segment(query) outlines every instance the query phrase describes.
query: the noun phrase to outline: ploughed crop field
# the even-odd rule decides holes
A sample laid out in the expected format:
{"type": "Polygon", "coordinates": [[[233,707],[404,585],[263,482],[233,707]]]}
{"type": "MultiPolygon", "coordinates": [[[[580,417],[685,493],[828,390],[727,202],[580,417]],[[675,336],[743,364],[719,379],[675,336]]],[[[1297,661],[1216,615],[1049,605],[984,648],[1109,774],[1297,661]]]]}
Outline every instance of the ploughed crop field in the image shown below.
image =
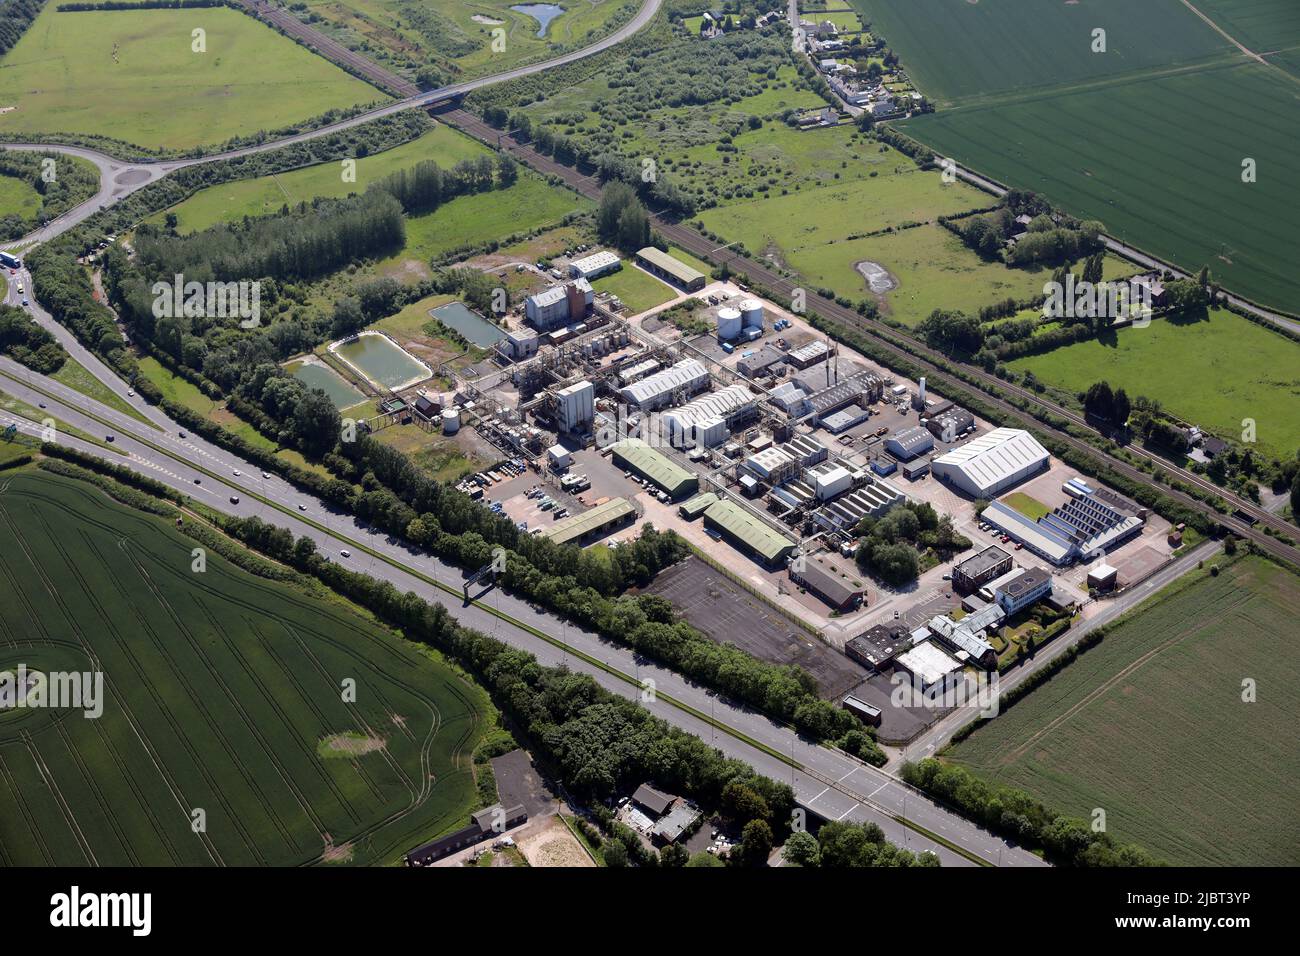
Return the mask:
{"type": "Polygon", "coordinates": [[[43,473],[17,473],[0,486],[0,670],[103,671],[103,716],[89,720],[80,709],[0,709],[0,865],[289,865],[327,862],[390,863],[422,841],[463,824],[476,799],[469,759],[490,708],[485,695],[446,666],[339,604],[245,573],[209,551],[204,572],[192,571],[192,542],[161,520],[114,504],[96,489],[43,473]],[[343,701],[346,680],[355,681],[355,704],[343,701]]]}
{"type": "Polygon", "coordinates": [[[1258,447],[1269,454],[1289,459],[1300,446],[1300,420],[1295,413],[1300,397],[1300,344],[1227,311],[1215,309],[1203,321],[1154,320],[1147,328],[1125,328],[1097,339],[1072,344],[1044,353],[1016,359],[1007,364],[1017,372],[1032,371],[1041,381],[1073,393],[1082,392],[1095,382],[1106,381],[1131,395],[1158,398],[1169,412],[1232,441],[1241,441],[1245,419],[1254,421],[1258,447]]]}
{"type": "Polygon", "coordinates": [[[916,85],[938,105],[938,112],[897,123],[897,128],[943,154],[1010,186],[1035,190],[1076,216],[1102,221],[1110,234],[1192,272],[1207,264],[1224,287],[1268,306],[1294,311],[1300,298],[1300,281],[1293,267],[1300,250],[1288,211],[1300,203],[1300,74],[1292,71],[1300,24],[1295,5],[1220,0],[1197,5],[1213,26],[1178,0],[1095,0],[1074,4],[1018,0],[973,4],[960,0],[854,0],[898,54],[916,85]],[[1094,52],[1093,29],[1105,29],[1105,52],[1094,52]],[[1254,182],[1243,181],[1245,161],[1251,160],[1254,182]]]}
{"type": "Polygon", "coordinates": [[[387,100],[387,96],[243,13],[224,8],[60,12],[49,2],[27,32],[0,62],[0,108],[15,107],[0,116],[0,134],[70,133],[107,137],[148,148],[183,150],[288,126],[337,109],[387,100]],[[194,52],[195,29],[204,29],[205,52],[194,52]]]}
{"type": "Polygon", "coordinates": [[[1300,798],[1294,785],[1300,762],[1293,732],[1300,715],[1300,657],[1295,609],[1300,603],[1300,578],[1261,558],[1247,556],[1227,566],[1216,578],[1205,571],[1159,594],[1058,675],[953,748],[946,756],[994,782],[1024,789],[1054,809],[1088,820],[1096,808],[1105,809],[1107,830],[1120,842],[1137,842],[1172,865],[1294,865],[1300,862],[1300,798]],[[1242,700],[1247,679],[1256,685],[1254,702],[1242,700]]]}

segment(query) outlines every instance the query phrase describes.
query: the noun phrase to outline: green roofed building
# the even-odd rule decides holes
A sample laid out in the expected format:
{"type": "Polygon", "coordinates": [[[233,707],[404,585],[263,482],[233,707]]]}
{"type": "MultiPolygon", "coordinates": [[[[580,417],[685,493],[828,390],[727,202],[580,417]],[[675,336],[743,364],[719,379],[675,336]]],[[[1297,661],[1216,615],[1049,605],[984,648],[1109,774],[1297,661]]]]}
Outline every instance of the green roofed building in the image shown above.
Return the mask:
{"type": "Polygon", "coordinates": [[[712,491],[699,494],[680,505],[679,514],[688,520],[694,520],[699,517],[710,507],[719,501],[718,495],[712,491]]]}
{"type": "Polygon", "coordinates": [[[708,508],[704,514],[705,526],[723,535],[734,547],[771,567],[777,566],[795,549],[795,543],[776,531],[744,508],[730,501],[719,501],[708,508]]]}
{"type": "Polygon", "coordinates": [[[693,493],[698,490],[698,476],[673,462],[666,456],[638,438],[629,438],[612,445],[612,456],[615,464],[647,479],[674,499],[693,493]]]}
{"type": "Polygon", "coordinates": [[[635,522],[637,511],[627,498],[614,498],[582,513],[561,519],[541,532],[544,536],[559,544],[585,544],[604,536],[617,528],[635,522]]]}
{"type": "Polygon", "coordinates": [[[695,292],[703,288],[706,282],[706,276],[672,256],[654,247],[646,247],[636,252],[636,260],[643,268],[662,279],[680,287],[688,292],[695,292]]]}

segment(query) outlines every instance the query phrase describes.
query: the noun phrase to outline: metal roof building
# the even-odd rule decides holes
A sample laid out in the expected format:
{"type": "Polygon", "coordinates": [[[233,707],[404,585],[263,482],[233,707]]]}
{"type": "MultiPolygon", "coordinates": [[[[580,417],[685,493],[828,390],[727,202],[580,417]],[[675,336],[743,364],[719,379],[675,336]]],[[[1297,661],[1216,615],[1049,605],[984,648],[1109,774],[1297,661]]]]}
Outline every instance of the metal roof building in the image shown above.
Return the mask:
{"type": "Polygon", "coordinates": [[[744,384],[735,384],[698,398],[680,407],[664,413],[660,418],[661,428],[673,447],[683,447],[695,438],[697,425],[719,418],[728,419],[739,410],[758,401],[744,384]]]}
{"type": "Polygon", "coordinates": [[[645,247],[636,253],[637,262],[653,274],[677,285],[689,292],[693,292],[703,288],[706,282],[706,276],[672,256],[654,247],[645,247]]]}
{"type": "Polygon", "coordinates": [[[693,395],[708,386],[710,380],[708,369],[697,359],[685,359],[618,390],[619,394],[627,404],[640,408],[651,410],[670,404],[676,394],[693,395]]]}
{"type": "Polygon", "coordinates": [[[580,543],[603,535],[623,524],[635,520],[636,510],[627,498],[614,498],[582,513],[567,517],[542,530],[542,535],[559,544],[580,543]]]}
{"type": "Polygon", "coordinates": [[[704,512],[705,525],[724,535],[737,548],[769,565],[775,565],[784,559],[795,547],[795,543],[771,528],[744,508],[730,501],[719,501],[704,512]]]}
{"type": "Polygon", "coordinates": [[[894,433],[886,440],[886,447],[888,451],[901,460],[907,460],[934,449],[934,437],[925,429],[918,426],[913,426],[894,433]]]}
{"type": "Polygon", "coordinates": [[[570,260],[569,269],[571,277],[581,277],[589,280],[621,269],[621,261],[617,255],[608,251],[601,251],[578,259],[570,260]]]}
{"type": "Polygon", "coordinates": [[[1002,492],[1048,466],[1050,454],[1028,431],[1008,428],[997,428],[935,458],[931,464],[934,474],[974,497],[987,498],[1002,492]]]}
{"type": "Polygon", "coordinates": [[[682,503],[679,507],[679,513],[688,520],[693,520],[699,517],[710,507],[720,500],[718,495],[713,492],[703,492],[682,503]]]}
{"type": "Polygon", "coordinates": [[[629,469],[651,482],[674,498],[696,491],[698,487],[698,477],[675,463],[667,457],[638,438],[628,438],[611,446],[613,459],[617,465],[629,469]]]}

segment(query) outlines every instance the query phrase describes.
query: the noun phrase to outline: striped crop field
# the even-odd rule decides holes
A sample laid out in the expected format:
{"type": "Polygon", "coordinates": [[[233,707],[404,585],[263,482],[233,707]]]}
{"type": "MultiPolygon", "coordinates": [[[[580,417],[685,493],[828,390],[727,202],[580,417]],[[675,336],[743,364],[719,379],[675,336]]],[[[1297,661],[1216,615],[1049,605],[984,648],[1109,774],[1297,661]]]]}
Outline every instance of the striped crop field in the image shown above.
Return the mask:
{"type": "Polygon", "coordinates": [[[205,570],[193,571],[195,543],[159,519],[116,505],[94,488],[43,473],[19,472],[0,485],[0,671],[103,672],[103,713],[92,720],[81,709],[0,709],[0,865],[279,865],[393,863],[416,844],[462,825],[476,803],[470,756],[492,712],[486,694],[423,649],[404,642],[334,599],[253,576],[208,551],[205,570]],[[349,682],[355,682],[355,702],[344,700],[349,682]]]}

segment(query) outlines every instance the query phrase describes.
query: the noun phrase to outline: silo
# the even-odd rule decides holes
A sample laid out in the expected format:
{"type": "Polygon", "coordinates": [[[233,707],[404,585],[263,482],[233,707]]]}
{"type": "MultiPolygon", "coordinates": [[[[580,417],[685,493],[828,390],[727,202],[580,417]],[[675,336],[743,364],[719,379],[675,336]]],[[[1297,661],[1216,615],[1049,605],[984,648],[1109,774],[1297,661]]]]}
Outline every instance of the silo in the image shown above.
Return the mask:
{"type": "Polygon", "coordinates": [[[743,300],[740,304],[740,312],[743,318],[743,328],[764,328],[764,311],[762,303],[755,299],[751,298],[743,300]]]}
{"type": "Polygon", "coordinates": [[[444,434],[454,434],[459,431],[460,423],[460,412],[458,408],[453,407],[443,411],[441,416],[444,434]]]}
{"type": "Polygon", "coordinates": [[[717,312],[718,330],[718,338],[722,341],[730,341],[739,337],[743,327],[742,313],[733,307],[723,307],[717,312]]]}

